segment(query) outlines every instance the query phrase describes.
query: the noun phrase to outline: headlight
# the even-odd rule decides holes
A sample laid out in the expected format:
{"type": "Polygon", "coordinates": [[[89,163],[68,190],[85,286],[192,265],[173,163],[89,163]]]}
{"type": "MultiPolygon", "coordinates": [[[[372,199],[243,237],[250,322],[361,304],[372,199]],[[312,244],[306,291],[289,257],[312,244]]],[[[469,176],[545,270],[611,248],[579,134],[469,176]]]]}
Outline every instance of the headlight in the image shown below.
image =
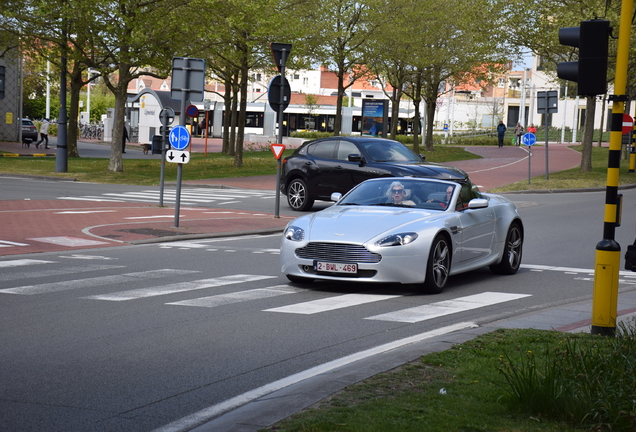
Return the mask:
{"type": "Polygon", "coordinates": [[[375,243],[375,246],[383,247],[390,246],[394,246],[405,245],[410,243],[417,239],[418,234],[413,232],[409,232],[407,233],[394,234],[383,238],[375,243]]]}
{"type": "Polygon", "coordinates": [[[289,240],[294,241],[301,242],[304,238],[304,230],[301,228],[294,226],[290,226],[285,230],[284,237],[289,240]]]}

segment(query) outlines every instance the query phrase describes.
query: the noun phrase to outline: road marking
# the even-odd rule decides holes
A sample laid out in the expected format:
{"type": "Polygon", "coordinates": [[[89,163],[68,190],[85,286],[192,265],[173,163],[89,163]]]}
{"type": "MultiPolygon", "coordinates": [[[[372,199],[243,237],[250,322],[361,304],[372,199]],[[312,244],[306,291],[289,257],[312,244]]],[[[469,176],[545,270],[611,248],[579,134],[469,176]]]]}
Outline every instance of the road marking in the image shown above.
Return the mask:
{"type": "Polygon", "coordinates": [[[98,241],[66,236],[60,236],[56,237],[52,237],[30,238],[26,239],[45,243],[49,243],[58,245],[71,247],[92,246],[107,244],[110,243],[98,241]]]}
{"type": "Polygon", "coordinates": [[[270,287],[236,292],[194,299],[168,303],[170,305],[191,306],[211,308],[246,301],[256,300],[301,292],[306,291],[303,289],[290,287],[287,285],[280,285],[270,287]]]}
{"type": "Polygon", "coordinates": [[[456,313],[462,312],[531,296],[526,294],[518,294],[491,292],[487,292],[478,294],[430,304],[396,311],[366,318],[364,319],[399,322],[414,323],[456,313]]]}
{"type": "Polygon", "coordinates": [[[182,275],[192,273],[197,273],[197,271],[166,269],[156,270],[98,277],[41,284],[17,287],[6,289],[0,289],[0,293],[27,295],[31,295],[51,293],[112,284],[138,284],[140,280],[151,279],[156,279],[168,276],[182,275]]]}
{"type": "Polygon", "coordinates": [[[171,284],[146,288],[125,291],[101,295],[88,296],[82,298],[95,300],[118,301],[124,301],[172,294],[191,291],[232,284],[244,283],[266,279],[276,278],[276,276],[244,275],[240,274],[216,278],[205,279],[201,280],[171,284]]]}
{"type": "Polygon", "coordinates": [[[402,295],[387,295],[365,294],[348,294],[346,295],[338,296],[296,304],[275,308],[265,310],[265,312],[275,312],[299,314],[304,314],[306,315],[320,313],[353,306],[399,297],[402,295]]]}
{"type": "Polygon", "coordinates": [[[0,247],[4,247],[21,246],[29,246],[29,244],[27,244],[15,242],[10,241],[0,240],[0,247]]]}
{"type": "Polygon", "coordinates": [[[68,275],[78,273],[124,268],[126,266],[118,265],[86,265],[82,266],[70,266],[61,268],[59,267],[44,269],[45,270],[36,269],[12,272],[11,273],[7,272],[0,274],[0,281],[5,281],[22,280],[34,278],[41,278],[62,275],[68,275]]]}
{"type": "Polygon", "coordinates": [[[54,261],[39,260],[27,259],[19,259],[15,260],[5,261],[0,261],[0,268],[16,267],[21,266],[41,264],[50,263],[54,263],[54,261]]]}
{"type": "Polygon", "coordinates": [[[155,430],[154,432],[175,432],[189,430],[235,408],[246,404],[276,391],[300,382],[338,369],[361,360],[435,337],[466,329],[478,327],[474,322],[463,322],[416,335],[382,345],[331,361],[267,384],[189,415],[185,417],[155,430]]]}
{"type": "Polygon", "coordinates": [[[54,212],[54,214],[82,214],[99,213],[116,212],[116,210],[92,210],[88,211],[68,211],[54,212]]]}

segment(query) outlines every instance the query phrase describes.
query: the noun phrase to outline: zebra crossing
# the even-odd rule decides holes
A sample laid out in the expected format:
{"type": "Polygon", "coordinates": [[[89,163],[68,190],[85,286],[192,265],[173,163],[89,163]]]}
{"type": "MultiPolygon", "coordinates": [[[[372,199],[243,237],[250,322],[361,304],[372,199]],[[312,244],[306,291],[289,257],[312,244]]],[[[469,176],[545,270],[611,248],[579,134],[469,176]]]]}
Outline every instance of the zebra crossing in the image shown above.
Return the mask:
{"type": "Polygon", "coordinates": [[[170,295],[184,294],[190,297],[193,292],[206,292],[201,297],[180,300],[166,299],[164,305],[179,307],[216,308],[239,303],[256,302],[260,300],[281,298],[282,305],[276,307],[258,308],[263,314],[288,314],[300,317],[325,313],[372,304],[387,304],[388,312],[380,314],[372,314],[362,319],[406,323],[416,323],[431,319],[497,304],[523,299],[532,295],[497,292],[489,292],[392,311],[394,304],[389,301],[409,295],[404,293],[388,294],[373,291],[345,294],[316,292],[317,299],[306,301],[307,295],[311,290],[301,287],[290,285],[271,284],[271,280],[279,277],[270,275],[239,274],[217,277],[196,279],[201,272],[195,270],[161,269],[133,272],[125,272],[126,266],[107,264],[92,264],[81,266],[65,265],[65,261],[18,259],[0,262],[0,268],[16,268],[16,272],[0,274],[0,295],[34,296],[39,295],[54,295],[58,293],[76,293],[78,299],[101,302],[137,302],[152,298],[165,298],[170,295]],[[247,284],[264,285],[253,288],[210,295],[210,290],[221,287],[238,286],[242,287],[247,284]],[[122,273],[88,277],[82,276],[87,272],[114,271],[122,273]],[[89,289],[94,292],[95,288],[104,289],[104,293],[87,295],[81,291],[89,289]],[[50,276],[68,275],[67,280],[47,281],[50,276]],[[112,286],[134,288],[111,292],[112,286]],[[9,283],[19,281],[17,286],[7,287],[9,283]],[[302,301],[293,301],[296,295],[301,295],[302,301]]]}
{"type": "MultiPolygon", "coordinates": [[[[273,199],[276,195],[275,191],[265,190],[229,189],[204,188],[181,188],[180,203],[185,204],[200,205],[213,203],[222,205],[240,202],[245,199],[253,198],[262,199],[273,199]]],[[[56,197],[60,200],[91,201],[96,202],[130,202],[153,203],[159,202],[160,196],[160,191],[156,189],[142,191],[115,193],[104,193],[100,195],[92,195],[73,197],[56,197]]],[[[163,199],[165,203],[172,204],[176,203],[176,190],[170,189],[165,189],[163,199]]]]}

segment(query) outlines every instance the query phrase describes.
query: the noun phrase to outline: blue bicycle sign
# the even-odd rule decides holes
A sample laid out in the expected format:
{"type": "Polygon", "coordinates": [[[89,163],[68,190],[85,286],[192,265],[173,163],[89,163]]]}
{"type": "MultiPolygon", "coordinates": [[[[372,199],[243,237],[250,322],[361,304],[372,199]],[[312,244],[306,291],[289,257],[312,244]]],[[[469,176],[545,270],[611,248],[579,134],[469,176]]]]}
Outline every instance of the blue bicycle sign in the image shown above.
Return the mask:
{"type": "Polygon", "coordinates": [[[525,133],[521,138],[521,144],[522,144],[526,146],[531,146],[535,144],[536,142],[536,136],[532,133],[525,133]]]}
{"type": "Polygon", "coordinates": [[[169,141],[172,147],[177,150],[183,150],[189,145],[190,141],[190,134],[187,128],[181,125],[179,125],[172,128],[169,135],[169,141]]]}

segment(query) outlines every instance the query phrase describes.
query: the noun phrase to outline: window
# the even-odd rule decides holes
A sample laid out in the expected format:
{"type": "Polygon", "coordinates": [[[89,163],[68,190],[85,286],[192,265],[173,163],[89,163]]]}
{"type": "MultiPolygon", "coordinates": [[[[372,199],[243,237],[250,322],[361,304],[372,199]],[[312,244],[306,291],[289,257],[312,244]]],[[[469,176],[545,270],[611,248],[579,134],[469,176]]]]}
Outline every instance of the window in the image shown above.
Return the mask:
{"type": "Polygon", "coordinates": [[[294,74],[293,77],[294,80],[298,80],[299,78],[299,74],[294,74]]]}
{"type": "Polygon", "coordinates": [[[348,154],[361,154],[357,147],[353,143],[346,141],[341,141],[338,149],[337,160],[348,161],[348,154]]]}
{"type": "Polygon", "coordinates": [[[505,78],[499,78],[498,81],[498,87],[501,88],[505,88],[505,84],[506,82],[505,78]]]}
{"type": "Polygon", "coordinates": [[[304,77],[303,80],[303,85],[307,85],[309,84],[309,80],[308,77],[304,77]]]}
{"type": "Polygon", "coordinates": [[[321,158],[332,159],[334,158],[335,147],[338,142],[336,139],[332,141],[326,141],[317,143],[313,145],[309,146],[308,151],[309,154],[315,157],[321,158]]]}

